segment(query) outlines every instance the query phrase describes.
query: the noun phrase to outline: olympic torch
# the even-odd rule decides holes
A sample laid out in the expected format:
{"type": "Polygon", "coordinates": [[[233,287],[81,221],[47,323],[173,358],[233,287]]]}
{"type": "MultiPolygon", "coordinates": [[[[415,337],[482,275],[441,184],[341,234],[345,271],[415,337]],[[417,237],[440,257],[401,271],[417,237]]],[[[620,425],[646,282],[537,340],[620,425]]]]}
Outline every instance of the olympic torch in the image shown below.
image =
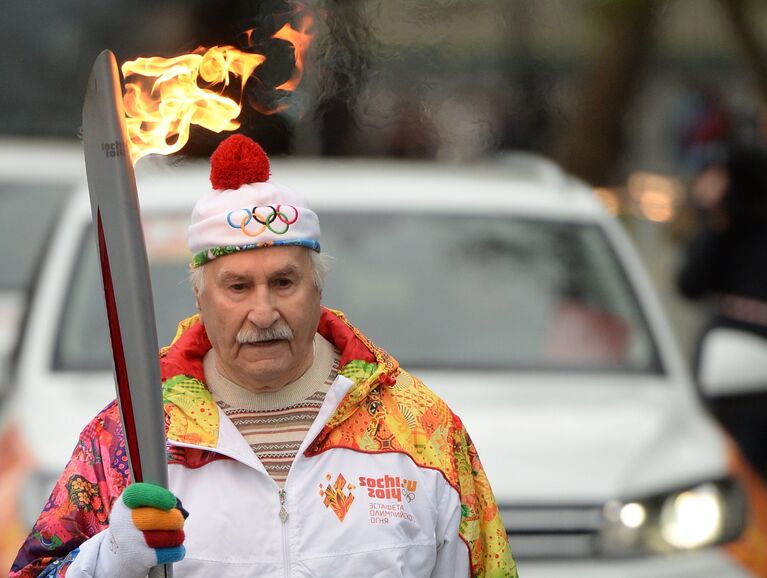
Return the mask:
{"type": "MultiPolygon", "coordinates": [[[[133,482],[149,482],[167,487],[164,423],[157,340],[152,293],[133,164],[147,154],[171,154],[183,148],[189,137],[190,124],[196,124],[213,132],[231,131],[238,128],[246,82],[266,59],[265,55],[226,45],[196,48],[193,52],[171,58],[145,57],[123,63],[122,70],[126,78],[125,95],[114,55],[107,49],[98,56],[91,71],[83,109],[83,135],[88,185],[102,277],[114,363],[115,384],[133,482]],[[233,78],[239,78],[240,90],[239,101],[224,94],[233,78]],[[172,106],[164,106],[163,98],[172,99],[172,106]]],[[[289,80],[276,88],[282,91],[294,91],[301,79],[305,52],[310,43],[312,18],[306,15],[295,29],[289,21],[271,37],[294,46],[295,68],[289,80]]],[[[171,565],[151,569],[150,578],[171,577],[171,565]]],[[[253,48],[253,29],[244,33],[249,49],[253,48]]]]}
{"type": "MultiPolygon", "coordinates": [[[[156,328],[147,256],[141,223],[135,176],[129,153],[129,146],[123,106],[123,91],[115,58],[112,52],[105,50],[98,56],[91,71],[83,108],[83,134],[86,168],[92,213],[102,277],[114,363],[114,377],[132,478],[134,482],[148,482],[167,487],[167,470],[163,411],[156,328]]],[[[172,565],[152,568],[149,578],[172,577],[172,565]]]]}

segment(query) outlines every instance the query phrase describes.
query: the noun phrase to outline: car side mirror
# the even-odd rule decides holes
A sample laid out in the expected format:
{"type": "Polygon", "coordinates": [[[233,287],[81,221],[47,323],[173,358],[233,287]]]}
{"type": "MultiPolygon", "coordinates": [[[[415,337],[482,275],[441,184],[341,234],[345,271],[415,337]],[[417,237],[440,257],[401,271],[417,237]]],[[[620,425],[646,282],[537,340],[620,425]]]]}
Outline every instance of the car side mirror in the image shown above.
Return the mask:
{"type": "Polygon", "coordinates": [[[701,344],[700,359],[699,382],[705,398],[714,398],[753,393],[767,393],[767,340],[747,332],[728,328],[715,328],[706,333],[701,344]]]}

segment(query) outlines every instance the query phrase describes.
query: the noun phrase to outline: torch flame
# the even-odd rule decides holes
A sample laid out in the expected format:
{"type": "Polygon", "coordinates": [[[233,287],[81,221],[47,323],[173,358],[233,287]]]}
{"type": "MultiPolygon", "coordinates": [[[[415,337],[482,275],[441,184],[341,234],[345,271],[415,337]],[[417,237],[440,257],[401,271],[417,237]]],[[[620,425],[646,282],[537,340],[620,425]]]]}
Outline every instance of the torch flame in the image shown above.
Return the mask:
{"type": "MultiPolygon", "coordinates": [[[[125,62],[122,67],[125,84],[124,104],[131,159],[134,165],[141,157],[151,154],[169,155],[179,150],[188,142],[191,124],[195,124],[215,132],[235,130],[241,125],[237,120],[242,110],[242,99],[246,83],[253,73],[267,58],[262,54],[243,52],[231,46],[215,46],[211,48],[200,47],[191,53],[171,58],[147,57],[125,62]],[[240,98],[236,100],[223,94],[232,81],[231,74],[239,79],[240,98]]],[[[304,56],[312,37],[307,31],[312,22],[311,17],[305,16],[296,30],[286,23],[273,37],[289,41],[295,48],[295,69],[290,79],[276,88],[292,92],[299,85],[303,72],[304,56]]],[[[253,31],[249,29],[246,33],[250,39],[253,31]]]]}
{"type": "Polygon", "coordinates": [[[298,29],[294,29],[289,23],[285,24],[282,28],[273,35],[272,38],[282,39],[290,43],[294,46],[295,61],[295,71],[289,80],[277,87],[277,89],[292,91],[297,87],[301,80],[303,74],[305,53],[314,35],[307,32],[311,26],[313,21],[311,16],[306,16],[301,22],[298,29]]]}
{"type": "Polygon", "coordinates": [[[143,156],[154,153],[166,155],[180,150],[188,141],[191,124],[197,124],[215,132],[237,129],[240,125],[236,120],[241,111],[241,104],[209,88],[200,88],[198,78],[210,86],[222,85],[222,89],[230,84],[229,74],[233,74],[241,79],[241,92],[254,70],[266,60],[263,55],[242,52],[230,46],[199,48],[192,53],[172,58],[150,57],[126,62],[121,67],[126,81],[124,101],[131,159],[134,164],[143,156]]]}

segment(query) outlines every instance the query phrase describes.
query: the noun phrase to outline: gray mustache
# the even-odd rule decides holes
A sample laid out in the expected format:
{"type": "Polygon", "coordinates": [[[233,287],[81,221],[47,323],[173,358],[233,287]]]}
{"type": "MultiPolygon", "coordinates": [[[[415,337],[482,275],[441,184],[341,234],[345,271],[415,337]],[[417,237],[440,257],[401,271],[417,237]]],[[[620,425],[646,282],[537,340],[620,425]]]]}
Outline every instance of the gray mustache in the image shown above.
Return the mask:
{"type": "Polygon", "coordinates": [[[239,331],[236,337],[238,344],[248,344],[276,340],[293,340],[293,335],[292,330],[285,324],[281,324],[265,329],[243,329],[239,331]]]}

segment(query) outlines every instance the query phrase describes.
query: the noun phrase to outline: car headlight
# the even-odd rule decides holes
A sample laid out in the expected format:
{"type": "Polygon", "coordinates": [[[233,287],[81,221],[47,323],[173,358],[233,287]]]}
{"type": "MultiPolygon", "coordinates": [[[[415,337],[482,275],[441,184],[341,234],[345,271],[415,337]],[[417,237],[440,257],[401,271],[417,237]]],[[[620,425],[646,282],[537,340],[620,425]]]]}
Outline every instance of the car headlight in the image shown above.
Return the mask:
{"type": "Polygon", "coordinates": [[[727,542],[735,539],[742,533],[746,517],[746,497],[741,487],[733,478],[698,484],[692,487],[637,500],[611,501],[605,507],[605,524],[599,536],[599,550],[606,556],[624,556],[667,553],[693,550],[727,542]]]}

